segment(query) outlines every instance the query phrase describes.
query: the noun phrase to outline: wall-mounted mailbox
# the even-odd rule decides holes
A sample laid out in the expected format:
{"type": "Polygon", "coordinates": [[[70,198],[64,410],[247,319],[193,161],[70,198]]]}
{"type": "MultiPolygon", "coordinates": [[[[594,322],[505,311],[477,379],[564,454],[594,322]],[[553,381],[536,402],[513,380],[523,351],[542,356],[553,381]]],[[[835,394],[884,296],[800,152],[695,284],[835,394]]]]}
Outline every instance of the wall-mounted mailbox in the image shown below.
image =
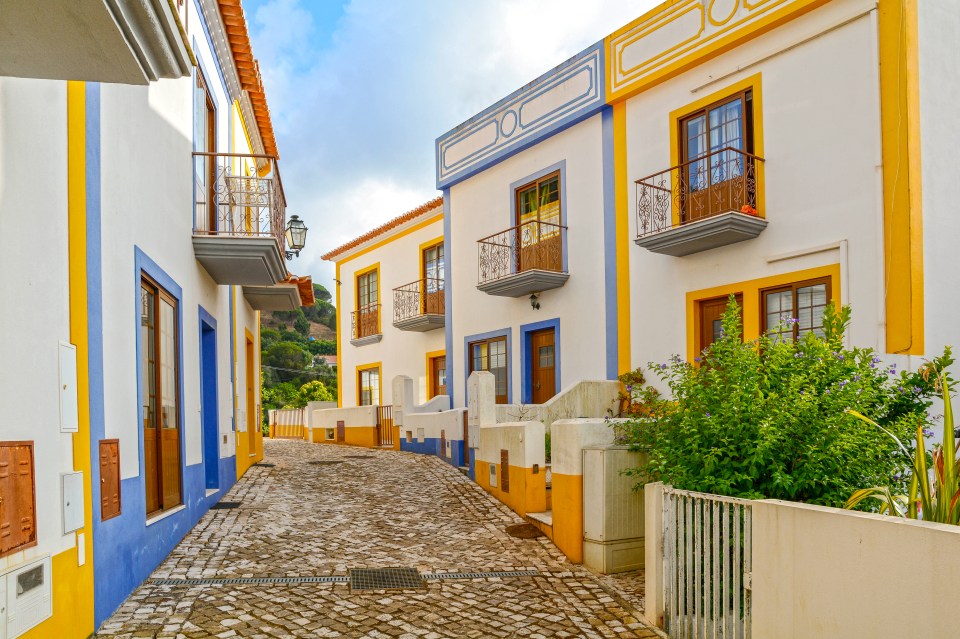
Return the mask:
{"type": "Polygon", "coordinates": [[[84,527],[84,506],[83,473],[79,472],[61,473],[63,534],[68,534],[84,527]]]}
{"type": "Polygon", "coordinates": [[[79,427],[77,378],[77,354],[75,345],[63,342],[59,342],[59,387],[60,409],[60,432],[78,432],[79,427]]]}

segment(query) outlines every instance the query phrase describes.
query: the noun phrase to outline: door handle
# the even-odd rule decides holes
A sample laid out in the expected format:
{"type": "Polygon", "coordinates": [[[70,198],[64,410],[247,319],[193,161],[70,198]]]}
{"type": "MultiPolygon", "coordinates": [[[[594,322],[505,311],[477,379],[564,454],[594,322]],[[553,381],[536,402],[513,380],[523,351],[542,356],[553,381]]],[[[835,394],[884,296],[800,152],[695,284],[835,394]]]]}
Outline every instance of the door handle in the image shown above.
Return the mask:
{"type": "Polygon", "coordinates": [[[538,382],[535,383],[535,388],[536,390],[540,390],[540,383],[538,382]]]}

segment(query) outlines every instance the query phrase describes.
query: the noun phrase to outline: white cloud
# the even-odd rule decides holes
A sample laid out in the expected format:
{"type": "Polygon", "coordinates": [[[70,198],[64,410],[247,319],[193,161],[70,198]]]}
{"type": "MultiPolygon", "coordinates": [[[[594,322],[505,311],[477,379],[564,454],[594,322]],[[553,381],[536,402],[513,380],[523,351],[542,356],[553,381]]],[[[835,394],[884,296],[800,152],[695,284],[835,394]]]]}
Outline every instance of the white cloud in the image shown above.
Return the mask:
{"type": "Polygon", "coordinates": [[[306,0],[273,0],[255,10],[251,26],[255,54],[259,59],[277,136],[290,213],[300,214],[310,228],[307,249],[290,267],[329,286],[333,279],[333,267],[318,258],[322,253],[436,196],[433,146],[435,138],[522,85],[595,42],[653,6],[655,0],[489,0],[484,2],[349,0],[330,37],[320,39],[306,0]]]}

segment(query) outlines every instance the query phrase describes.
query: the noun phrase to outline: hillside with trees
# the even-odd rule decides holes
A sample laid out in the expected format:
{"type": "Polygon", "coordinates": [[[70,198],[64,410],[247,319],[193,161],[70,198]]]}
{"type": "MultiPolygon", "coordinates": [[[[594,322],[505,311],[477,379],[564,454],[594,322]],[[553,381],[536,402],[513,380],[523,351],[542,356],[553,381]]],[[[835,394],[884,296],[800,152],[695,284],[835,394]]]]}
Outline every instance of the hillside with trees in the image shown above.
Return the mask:
{"type": "Polygon", "coordinates": [[[315,305],[291,311],[266,312],[261,314],[261,398],[264,423],[263,427],[266,432],[269,410],[283,408],[301,408],[311,401],[335,401],[337,396],[336,355],[336,312],[330,292],[321,284],[314,284],[315,305]]]}

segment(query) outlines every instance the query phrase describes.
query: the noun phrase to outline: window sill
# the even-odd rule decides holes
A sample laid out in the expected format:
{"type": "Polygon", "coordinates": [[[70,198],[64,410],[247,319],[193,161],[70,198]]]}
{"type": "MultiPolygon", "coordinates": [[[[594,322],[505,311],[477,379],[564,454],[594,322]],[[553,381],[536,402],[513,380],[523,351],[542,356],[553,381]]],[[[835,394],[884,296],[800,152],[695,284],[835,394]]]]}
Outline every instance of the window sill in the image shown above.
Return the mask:
{"type": "Polygon", "coordinates": [[[185,510],[186,506],[182,504],[147,519],[145,523],[148,527],[160,521],[185,510]]]}
{"type": "Polygon", "coordinates": [[[206,489],[205,497],[209,497],[219,492],[219,488],[213,488],[209,489],[206,489]]]}

